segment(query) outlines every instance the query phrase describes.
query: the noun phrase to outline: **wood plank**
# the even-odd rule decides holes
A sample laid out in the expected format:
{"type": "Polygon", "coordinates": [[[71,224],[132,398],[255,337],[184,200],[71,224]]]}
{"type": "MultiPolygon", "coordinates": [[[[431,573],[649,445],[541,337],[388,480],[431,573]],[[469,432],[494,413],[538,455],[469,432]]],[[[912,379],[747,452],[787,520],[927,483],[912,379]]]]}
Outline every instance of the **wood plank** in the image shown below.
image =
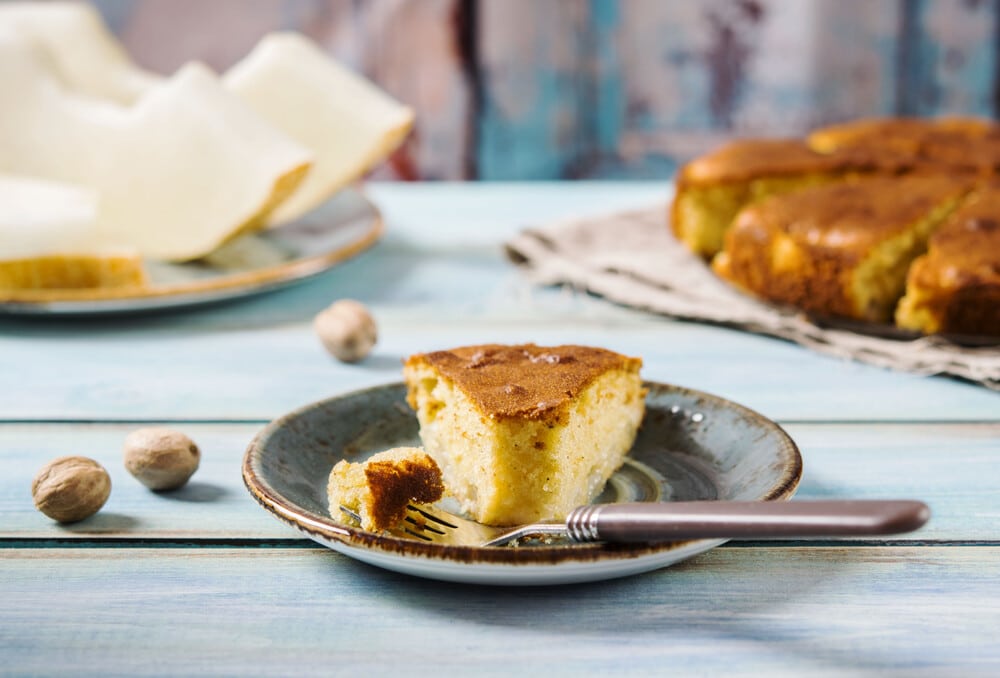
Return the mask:
{"type": "Polygon", "coordinates": [[[996,113],[995,99],[997,68],[996,38],[998,17],[997,2],[944,2],[932,0],[913,0],[904,4],[904,24],[906,32],[902,46],[898,84],[898,112],[910,115],[925,115],[961,114],[991,117],[996,113]]]}
{"type": "Polygon", "coordinates": [[[0,630],[6,672],[18,675],[277,674],[535,675],[541,668],[562,675],[661,675],[664,670],[683,675],[812,675],[985,676],[1000,673],[1000,647],[994,635],[1000,621],[1000,547],[732,548],[723,547],[680,565],[633,578],[588,585],[534,589],[505,589],[439,584],[376,570],[323,549],[10,549],[0,551],[0,593],[5,601],[0,630]]]}
{"type": "Polygon", "coordinates": [[[619,4],[613,39],[622,70],[605,74],[600,88],[620,87],[618,152],[621,172],[634,176],[656,176],[656,172],[709,150],[729,136],[793,136],[826,121],[858,116],[890,113],[894,102],[898,3],[872,3],[859,0],[832,3],[821,0],[739,3],[723,2],[675,3],[642,0],[619,4]]]}
{"type": "MultiPolygon", "coordinates": [[[[191,436],[202,449],[203,462],[188,487],[173,493],[151,493],[125,472],[121,459],[121,443],[135,425],[70,425],[0,424],[0,510],[0,539],[100,539],[104,537],[182,539],[294,539],[300,536],[257,506],[242,486],[239,467],[245,448],[262,424],[179,424],[173,425],[191,436]],[[110,471],[113,489],[110,500],[100,514],[76,525],[58,526],[33,509],[30,494],[31,478],[47,460],[66,454],[81,454],[95,458],[110,471]]],[[[934,514],[930,523],[919,532],[897,538],[901,540],[962,542],[997,541],[996,526],[999,518],[994,499],[1000,494],[1000,477],[993,472],[1000,457],[1000,423],[985,425],[830,425],[794,424],[785,426],[804,456],[804,473],[797,497],[803,499],[838,498],[917,498],[928,502],[934,514]]]]}
{"type": "Polygon", "coordinates": [[[535,180],[579,176],[576,165],[591,146],[580,114],[588,78],[585,40],[580,37],[590,33],[588,3],[584,0],[538,3],[531,0],[509,0],[505,2],[479,2],[477,24],[478,78],[483,98],[478,113],[477,177],[491,180],[520,179],[535,180]]]}
{"type": "MultiPolygon", "coordinates": [[[[915,376],[815,355],[804,348],[740,332],[665,321],[620,322],[598,315],[586,319],[568,311],[530,320],[501,314],[475,322],[460,320],[462,312],[474,313],[475,300],[457,302],[428,296],[414,301],[415,306],[399,312],[375,305],[381,339],[373,355],[361,364],[343,366],[325,354],[311,328],[311,314],[281,326],[262,327],[252,315],[234,318],[234,326],[193,330],[161,320],[154,331],[117,326],[19,330],[24,338],[0,337],[0,373],[9,384],[32,384],[31,390],[5,389],[0,394],[0,413],[7,420],[268,420],[307,403],[354,389],[400,380],[400,361],[411,353],[467,344],[536,342],[543,345],[574,343],[599,346],[643,357],[645,378],[681,385],[721,395],[779,420],[890,421],[992,421],[997,417],[997,395],[985,389],[944,379],[915,376]],[[420,315],[420,303],[452,305],[452,313],[420,315]],[[738,361],[719,360],[721,355],[740,356],[738,361]]],[[[453,278],[439,277],[457,268],[440,266],[421,270],[437,283],[456,289],[453,278]]],[[[412,298],[412,288],[400,294],[398,304],[412,298]]],[[[478,289],[474,278],[463,283],[462,289],[478,289]]],[[[370,304],[378,300],[366,295],[353,295],[370,304]]],[[[475,272],[466,264],[458,268],[471,276],[475,272]]]]}
{"type": "Polygon", "coordinates": [[[735,135],[790,136],[831,120],[893,112],[896,90],[897,38],[900,19],[898,3],[803,1],[665,3],[654,0],[541,3],[526,2],[482,3],[479,25],[480,82],[482,93],[478,149],[479,175],[484,178],[666,177],[677,165],[735,135]]]}

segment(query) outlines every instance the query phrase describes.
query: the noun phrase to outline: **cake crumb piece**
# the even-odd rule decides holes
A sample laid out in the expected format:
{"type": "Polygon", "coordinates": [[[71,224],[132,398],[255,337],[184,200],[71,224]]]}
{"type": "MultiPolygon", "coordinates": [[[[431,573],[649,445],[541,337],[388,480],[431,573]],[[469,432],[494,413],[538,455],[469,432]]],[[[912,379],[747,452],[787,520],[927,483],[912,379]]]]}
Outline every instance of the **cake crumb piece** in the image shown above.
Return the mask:
{"type": "Polygon", "coordinates": [[[359,517],[362,529],[374,532],[381,532],[397,526],[405,516],[408,503],[428,504],[439,500],[443,495],[444,488],[439,467],[421,448],[399,447],[375,454],[363,462],[353,463],[343,460],[337,463],[331,471],[328,484],[329,513],[336,520],[347,523],[350,519],[340,507],[346,508],[359,517]]]}

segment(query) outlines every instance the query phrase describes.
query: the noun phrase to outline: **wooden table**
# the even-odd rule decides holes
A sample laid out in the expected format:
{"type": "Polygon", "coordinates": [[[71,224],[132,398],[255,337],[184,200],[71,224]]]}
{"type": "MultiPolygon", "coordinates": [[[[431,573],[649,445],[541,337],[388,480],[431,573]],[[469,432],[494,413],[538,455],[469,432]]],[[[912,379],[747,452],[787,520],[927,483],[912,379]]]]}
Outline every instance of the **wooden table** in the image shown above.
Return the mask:
{"type": "Polygon", "coordinates": [[[186,312],[99,320],[0,321],[0,673],[35,674],[451,675],[772,674],[1000,675],[1000,394],[956,381],[907,375],[820,356],[794,345],[741,332],[654,317],[565,290],[531,288],[504,258],[500,244],[518,229],[559,217],[646,205],[665,198],[665,186],[649,183],[372,185],[368,191],[387,216],[387,235],[374,249],[301,286],[251,300],[186,312]],[[645,357],[645,377],[708,391],[747,405],[780,422],[800,445],[806,466],[798,497],[913,497],[929,502],[934,518],[923,531],[897,539],[726,545],[674,567],[635,577],[587,585],[514,589],[436,583],[371,568],[309,542],[259,508],[241,485],[240,460],[248,441],[267,421],[300,405],[360,387],[399,380],[400,359],[411,352],[486,341],[585,342],[645,357]],[[32,509],[30,479],[46,460],[65,453],[92,456],[110,469],[114,491],[100,514],[77,525],[58,526],[32,509]],[[203,465],[186,490],[152,494],[127,475],[121,463],[121,441],[130,430],[147,423],[166,423],[190,434],[203,448],[203,465]],[[342,296],[359,299],[374,309],[381,342],[362,365],[341,365],[324,354],[310,326],[314,313],[342,296]]]}

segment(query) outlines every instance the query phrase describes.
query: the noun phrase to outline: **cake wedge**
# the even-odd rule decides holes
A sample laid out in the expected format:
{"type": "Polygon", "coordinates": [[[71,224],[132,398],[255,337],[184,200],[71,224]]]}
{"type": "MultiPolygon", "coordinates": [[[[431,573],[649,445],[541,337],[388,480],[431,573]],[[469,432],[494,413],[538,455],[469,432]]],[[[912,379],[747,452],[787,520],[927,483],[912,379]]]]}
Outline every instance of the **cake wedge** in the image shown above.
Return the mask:
{"type": "Polygon", "coordinates": [[[926,250],[928,238],[973,186],[965,178],[942,175],[914,175],[902,177],[875,177],[824,185],[766,199],[741,210],[725,239],[725,249],[714,258],[712,268],[723,278],[765,300],[802,309],[818,317],[888,323],[904,290],[908,268],[914,259],[926,250]]]}
{"type": "Polygon", "coordinates": [[[896,322],[901,327],[929,334],[936,333],[1000,337],[1000,181],[995,180],[979,187],[969,198],[930,238],[928,252],[917,259],[909,270],[905,295],[896,310],[896,322]]]}
{"type": "Polygon", "coordinates": [[[639,375],[641,360],[603,349],[573,345],[553,346],[491,344],[456,348],[411,356],[403,365],[409,404],[416,411],[424,449],[440,466],[447,493],[456,500],[467,516],[483,524],[510,525],[564,517],[570,510],[595,498],[629,452],[645,412],[645,391],[639,375]]]}

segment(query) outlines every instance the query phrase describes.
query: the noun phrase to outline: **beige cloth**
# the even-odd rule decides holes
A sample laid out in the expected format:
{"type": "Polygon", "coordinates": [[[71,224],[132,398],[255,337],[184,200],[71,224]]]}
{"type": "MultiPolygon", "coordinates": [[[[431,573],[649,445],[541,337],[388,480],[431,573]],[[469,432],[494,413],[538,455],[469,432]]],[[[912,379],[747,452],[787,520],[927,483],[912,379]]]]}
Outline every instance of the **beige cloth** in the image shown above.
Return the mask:
{"type": "Polygon", "coordinates": [[[886,333],[898,335],[893,339],[848,329],[818,326],[797,312],[757,302],[720,281],[701,260],[689,253],[668,231],[665,205],[649,209],[578,219],[524,231],[506,244],[509,257],[524,268],[532,280],[542,285],[567,284],[590,291],[615,302],[678,318],[721,324],[794,341],[819,352],[920,374],[942,374],[958,377],[1000,391],[1000,346],[962,347],[938,337],[913,338],[887,327],[886,333]]]}

